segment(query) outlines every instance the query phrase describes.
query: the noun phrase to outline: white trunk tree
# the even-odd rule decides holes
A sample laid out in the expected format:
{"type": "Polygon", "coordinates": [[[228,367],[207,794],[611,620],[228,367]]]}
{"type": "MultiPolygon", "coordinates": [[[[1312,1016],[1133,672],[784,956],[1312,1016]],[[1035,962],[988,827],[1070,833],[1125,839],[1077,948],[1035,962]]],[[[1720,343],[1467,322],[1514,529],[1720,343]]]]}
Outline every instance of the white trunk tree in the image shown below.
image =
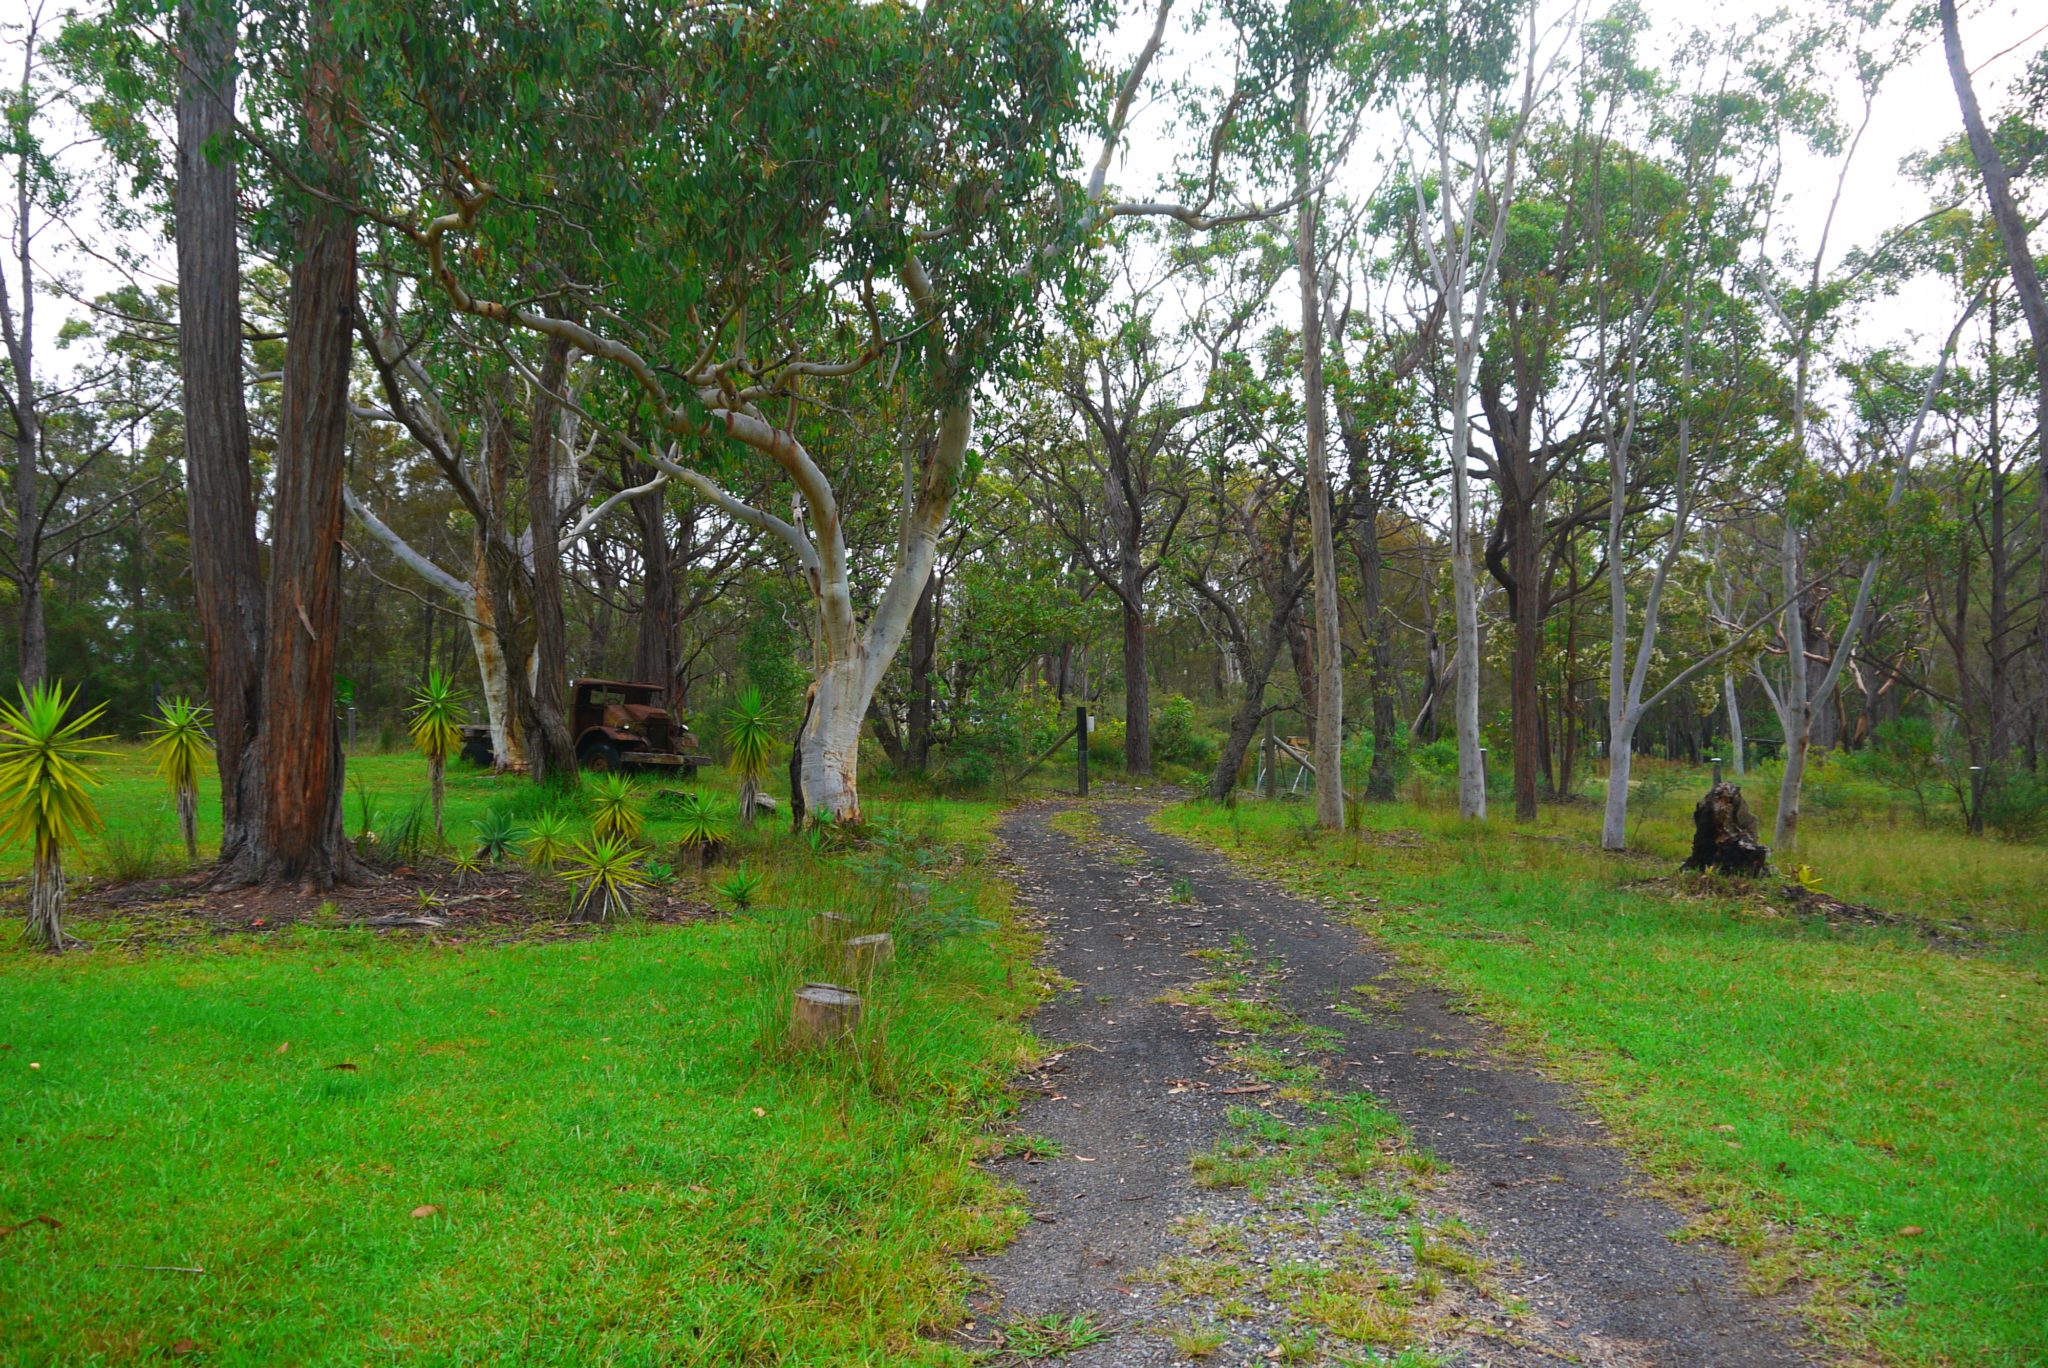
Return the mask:
{"type": "MultiPolygon", "coordinates": [[[[1534,6],[1527,11],[1524,64],[1519,105],[1505,129],[1497,129],[1491,100],[1472,121],[1472,158],[1468,169],[1458,166],[1451,145],[1459,135],[1458,89],[1448,78],[1436,82],[1426,135],[1434,144],[1442,238],[1423,237],[1434,286],[1444,303],[1445,332],[1452,348],[1450,460],[1452,478],[1451,547],[1457,658],[1467,665],[1456,673],[1454,714],[1459,756],[1459,810],[1462,818],[1477,820],[1486,816],[1485,774],[1479,715],[1480,658],[1477,575],[1473,555],[1469,415],[1475,369],[1484,334],[1487,304],[1505,242],[1521,143],[1538,100],[1540,61],[1534,6]]],[[[1426,223],[1430,216],[1420,175],[1415,178],[1418,219],[1426,223]]]]}

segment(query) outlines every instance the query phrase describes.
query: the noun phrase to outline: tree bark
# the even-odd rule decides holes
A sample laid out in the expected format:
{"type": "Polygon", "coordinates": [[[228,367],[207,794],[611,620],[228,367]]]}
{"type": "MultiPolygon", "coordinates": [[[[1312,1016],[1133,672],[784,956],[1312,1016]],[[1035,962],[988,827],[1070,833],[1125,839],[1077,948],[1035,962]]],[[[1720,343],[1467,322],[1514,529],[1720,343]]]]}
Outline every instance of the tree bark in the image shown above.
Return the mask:
{"type": "MultiPolygon", "coordinates": [[[[344,210],[327,201],[308,202],[297,231],[278,433],[277,478],[271,513],[273,534],[259,747],[264,783],[262,848],[244,851],[241,875],[253,881],[297,881],[322,890],[353,878],[356,862],[343,834],[344,763],[335,711],[335,677],[341,625],[340,569],[357,257],[355,223],[344,210]]],[[[332,118],[340,80],[334,66],[315,65],[306,104],[313,145],[332,160],[332,118]]],[[[316,6],[316,34],[325,24],[316,6]]]]}
{"type": "Polygon", "coordinates": [[[1296,213],[1296,265],[1302,313],[1302,375],[1305,406],[1305,455],[1314,596],[1316,680],[1314,746],[1317,822],[1324,829],[1343,829],[1345,796],[1342,772],[1344,680],[1332,503],[1328,467],[1323,323],[1317,248],[1317,223],[1320,197],[1307,195],[1309,175],[1306,79],[1298,78],[1295,99],[1295,129],[1300,148],[1296,169],[1296,191],[1304,196],[1296,213]]]}
{"type": "Polygon", "coordinates": [[[237,859],[261,819],[254,742],[261,715],[261,661],[265,632],[242,359],[236,165],[232,143],[236,40],[231,13],[212,0],[192,0],[182,8],[178,98],[178,174],[175,219],[180,314],[178,344],[182,385],[188,524],[195,609],[206,650],[208,696],[213,713],[223,824],[220,858],[225,866],[237,859]]]}
{"type": "Polygon", "coordinates": [[[1120,598],[1124,679],[1125,723],[1125,763],[1127,772],[1134,776],[1151,774],[1152,769],[1151,720],[1149,710],[1150,686],[1142,582],[1135,573],[1126,573],[1120,598]]]}
{"type": "Polygon", "coordinates": [[[933,673],[936,657],[939,620],[938,609],[941,577],[935,572],[928,578],[912,616],[908,645],[909,692],[904,760],[913,772],[922,773],[927,770],[934,741],[935,717],[933,673]]]}
{"type": "Polygon", "coordinates": [[[559,536],[562,512],[556,500],[558,395],[565,385],[570,348],[565,339],[549,339],[532,410],[529,438],[527,494],[531,553],[531,600],[528,605],[533,640],[532,671],[521,694],[522,724],[531,772],[538,783],[576,775],[575,742],[564,718],[567,675],[566,626],[562,598],[559,536]]]}

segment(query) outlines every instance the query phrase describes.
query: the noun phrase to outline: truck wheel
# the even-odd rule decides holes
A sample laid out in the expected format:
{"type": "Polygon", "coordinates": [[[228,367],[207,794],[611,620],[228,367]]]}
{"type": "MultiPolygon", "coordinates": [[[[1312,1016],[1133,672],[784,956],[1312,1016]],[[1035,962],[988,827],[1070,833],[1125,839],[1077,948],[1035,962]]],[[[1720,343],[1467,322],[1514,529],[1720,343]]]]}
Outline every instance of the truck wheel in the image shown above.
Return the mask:
{"type": "Polygon", "coordinates": [[[622,769],[622,750],[616,743],[606,740],[600,740],[589,744],[578,754],[580,768],[596,773],[607,773],[622,769]]]}

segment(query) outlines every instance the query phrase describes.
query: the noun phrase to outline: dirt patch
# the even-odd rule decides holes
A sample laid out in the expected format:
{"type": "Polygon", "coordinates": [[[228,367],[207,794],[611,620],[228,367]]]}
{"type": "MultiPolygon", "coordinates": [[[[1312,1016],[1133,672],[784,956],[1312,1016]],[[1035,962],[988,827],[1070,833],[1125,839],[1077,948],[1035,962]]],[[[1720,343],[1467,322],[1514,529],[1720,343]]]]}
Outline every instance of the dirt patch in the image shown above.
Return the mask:
{"type": "Polygon", "coordinates": [[[1499,1056],[1497,1033],[1399,976],[1392,962],[1324,909],[1237,874],[1223,858],[1149,829],[1145,804],[1094,804],[1094,826],[1071,836],[1049,822],[1062,805],[1026,807],[1004,823],[1004,860],[1047,937],[1047,966],[1071,984],[1041,1011],[1034,1026],[1059,1049],[1027,1080],[1013,1153],[993,1166],[1023,1188],[1033,1220],[1006,1252],[977,1265],[987,1287],[963,1340],[1003,1361],[1052,1356],[1084,1366],[1343,1361],[1407,1344],[1464,1364],[1785,1365],[1805,1363],[1789,1305],[1740,1292],[1731,1258],[1715,1247],[1677,1241],[1681,1215],[1640,1191],[1620,1153],[1565,1088],[1499,1056]],[[1397,1115],[1407,1137],[1375,1155],[1339,1137],[1335,1167],[1289,1154],[1328,1147],[1329,1098],[1397,1115]]]}
{"type": "MultiPolygon", "coordinates": [[[[320,893],[291,886],[220,890],[208,888],[209,872],[117,883],[94,881],[73,888],[69,929],[88,945],[135,948],[211,942],[224,937],[267,934],[294,927],[371,930],[384,934],[498,941],[587,935],[599,927],[567,920],[568,885],[558,877],[526,869],[495,868],[459,877],[452,870],[404,866],[377,874],[369,883],[320,893]]],[[[689,879],[642,891],[635,901],[636,919],[660,923],[682,923],[723,915],[689,879]]]]}

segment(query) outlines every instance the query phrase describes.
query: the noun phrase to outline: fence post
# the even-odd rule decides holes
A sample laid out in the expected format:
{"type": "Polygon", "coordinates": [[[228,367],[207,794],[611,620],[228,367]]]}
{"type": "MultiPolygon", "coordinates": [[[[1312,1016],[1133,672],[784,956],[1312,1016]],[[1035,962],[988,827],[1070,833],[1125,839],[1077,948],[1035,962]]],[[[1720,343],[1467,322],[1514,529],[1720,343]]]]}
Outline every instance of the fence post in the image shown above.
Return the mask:
{"type": "Polygon", "coordinates": [[[1274,713],[1267,712],[1264,723],[1263,745],[1264,759],[1262,780],[1263,796],[1269,799],[1277,798],[1277,750],[1274,713]]]}
{"type": "Polygon", "coordinates": [[[1089,788],[1089,753],[1088,710],[1085,704],[1076,706],[1076,719],[1078,795],[1086,798],[1089,788]]]}

